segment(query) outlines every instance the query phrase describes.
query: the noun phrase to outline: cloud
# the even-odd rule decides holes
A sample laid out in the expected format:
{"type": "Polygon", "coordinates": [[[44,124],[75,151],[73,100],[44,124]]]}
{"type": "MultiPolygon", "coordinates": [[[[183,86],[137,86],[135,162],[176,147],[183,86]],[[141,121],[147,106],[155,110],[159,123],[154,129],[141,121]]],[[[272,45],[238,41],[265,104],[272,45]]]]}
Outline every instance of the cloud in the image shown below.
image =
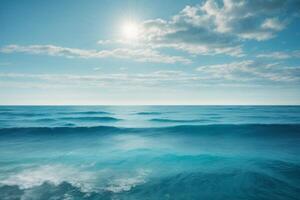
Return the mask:
{"type": "Polygon", "coordinates": [[[184,63],[186,64],[191,62],[189,59],[178,56],[174,56],[164,55],[155,50],[151,49],[137,49],[119,48],[111,50],[103,50],[101,51],[72,48],[63,47],[52,45],[30,45],[26,46],[14,45],[8,45],[1,48],[0,51],[2,53],[18,53],[41,54],[53,56],[61,56],[69,58],[105,58],[109,57],[125,59],[132,59],[139,62],[144,62],[167,63],[184,63]]]}
{"type": "Polygon", "coordinates": [[[97,44],[104,45],[110,45],[114,43],[122,44],[128,46],[109,50],[100,50],[102,51],[83,49],[63,47],[52,45],[30,45],[26,46],[14,45],[9,45],[2,48],[0,52],[5,53],[9,53],[18,52],[36,54],[44,54],[54,56],[62,56],[70,58],[112,58],[131,59],[138,62],[169,63],[182,63],[187,64],[191,63],[191,59],[180,56],[162,54],[159,50],[163,48],[168,48],[186,52],[191,56],[198,55],[209,55],[224,54],[232,56],[241,57],[245,55],[243,51],[243,42],[247,40],[263,41],[276,37],[277,33],[285,29],[290,21],[295,17],[299,15],[300,8],[300,4],[298,0],[205,0],[197,5],[192,6],[188,5],[183,8],[180,12],[172,16],[168,19],[150,19],[137,24],[139,32],[137,41],[127,40],[123,38],[119,38],[106,40],[99,40],[97,44]]]}
{"type": "Polygon", "coordinates": [[[11,73],[0,73],[0,88],[36,88],[40,89],[83,88],[100,88],[121,91],[153,89],[166,90],[166,89],[183,90],[190,88],[194,89],[201,87],[239,87],[276,86],[276,82],[280,86],[300,83],[300,67],[284,67],[277,63],[260,63],[256,61],[249,60],[213,65],[200,66],[196,69],[198,73],[187,72],[175,70],[162,70],[145,73],[130,73],[126,72],[118,73],[102,73],[98,75],[54,74],[33,74],[11,73]]]}
{"type": "Polygon", "coordinates": [[[226,0],[222,2],[214,0],[207,0],[203,5],[198,8],[197,13],[198,18],[202,18],[204,17],[209,18],[213,29],[220,33],[227,33],[242,39],[266,40],[274,37],[277,32],[285,28],[287,17],[286,15],[291,15],[290,11],[295,13],[300,10],[300,6],[296,0],[271,0],[267,1],[263,0],[226,0]]]}
{"type": "Polygon", "coordinates": [[[269,18],[265,20],[261,26],[262,29],[266,30],[270,29],[268,30],[280,31],[284,29],[286,25],[285,22],[282,22],[277,19],[279,18],[269,18]]]}
{"type": "Polygon", "coordinates": [[[167,47],[185,51],[192,54],[227,54],[233,56],[243,56],[243,53],[241,44],[243,40],[254,40],[259,41],[271,39],[276,36],[276,33],[284,29],[287,25],[291,17],[300,11],[300,5],[299,1],[293,0],[240,0],[207,0],[198,5],[192,6],[187,6],[177,14],[172,16],[170,20],[160,19],[156,19],[144,21],[141,25],[142,35],[141,40],[145,43],[155,48],[163,48],[167,47]]]}
{"type": "Polygon", "coordinates": [[[4,73],[0,74],[1,81],[0,82],[0,86],[6,86],[6,88],[8,84],[14,83],[13,86],[20,85],[21,87],[34,86],[38,88],[41,86],[45,88],[45,85],[50,88],[66,88],[72,87],[81,88],[99,87],[102,88],[125,88],[125,89],[164,86],[179,86],[175,84],[183,85],[199,79],[196,75],[187,73],[180,71],[166,71],[162,70],[149,73],[138,73],[134,74],[122,73],[105,74],[97,75],[81,75],[59,74],[30,74],[8,73],[4,73]]]}
{"type": "Polygon", "coordinates": [[[281,59],[299,58],[300,58],[300,51],[299,50],[288,52],[279,51],[275,52],[262,53],[256,56],[259,58],[266,58],[279,59],[283,60],[281,59]]]}
{"type": "Polygon", "coordinates": [[[243,60],[245,61],[234,62],[223,64],[201,66],[196,69],[202,76],[208,76],[212,79],[227,80],[231,81],[244,82],[255,81],[260,80],[260,81],[283,82],[289,82],[300,81],[300,67],[283,67],[276,63],[262,63],[257,61],[249,60],[243,60]]]}
{"type": "Polygon", "coordinates": [[[93,69],[94,71],[98,71],[102,70],[102,67],[94,67],[93,69]]]}

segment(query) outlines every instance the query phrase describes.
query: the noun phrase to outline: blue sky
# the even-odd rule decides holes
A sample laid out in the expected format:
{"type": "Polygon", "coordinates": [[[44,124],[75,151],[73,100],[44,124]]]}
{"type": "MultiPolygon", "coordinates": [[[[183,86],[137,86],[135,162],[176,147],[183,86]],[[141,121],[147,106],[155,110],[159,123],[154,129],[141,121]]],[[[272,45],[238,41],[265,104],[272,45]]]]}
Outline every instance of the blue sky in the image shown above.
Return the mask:
{"type": "Polygon", "coordinates": [[[179,0],[149,1],[143,0],[135,1],[58,0],[49,1],[29,0],[25,1],[9,0],[1,0],[0,5],[0,104],[36,104],[40,105],[77,104],[91,105],[96,104],[223,104],[300,104],[300,14],[300,3],[296,0],[250,0],[241,1],[227,0],[205,0],[189,1],[179,0]]]}

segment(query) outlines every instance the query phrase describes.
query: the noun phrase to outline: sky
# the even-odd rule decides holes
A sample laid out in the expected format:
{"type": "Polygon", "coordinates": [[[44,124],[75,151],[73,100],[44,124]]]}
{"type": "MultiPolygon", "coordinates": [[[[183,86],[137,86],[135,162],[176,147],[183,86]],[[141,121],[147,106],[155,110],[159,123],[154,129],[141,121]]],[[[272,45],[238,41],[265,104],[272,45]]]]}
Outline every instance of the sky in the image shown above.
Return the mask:
{"type": "Polygon", "coordinates": [[[49,1],[31,0],[0,0],[0,105],[175,105],[179,104],[192,105],[300,105],[300,0],[295,0],[146,0],[53,0],[49,1]]]}

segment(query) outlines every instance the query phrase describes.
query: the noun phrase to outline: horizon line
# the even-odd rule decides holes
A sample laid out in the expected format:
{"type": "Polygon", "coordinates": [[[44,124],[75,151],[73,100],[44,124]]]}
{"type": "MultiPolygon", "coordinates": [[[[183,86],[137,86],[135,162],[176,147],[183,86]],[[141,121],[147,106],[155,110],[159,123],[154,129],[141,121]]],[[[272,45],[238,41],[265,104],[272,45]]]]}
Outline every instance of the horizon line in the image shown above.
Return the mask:
{"type": "Polygon", "coordinates": [[[300,106],[300,104],[0,104],[0,106],[300,106]]]}

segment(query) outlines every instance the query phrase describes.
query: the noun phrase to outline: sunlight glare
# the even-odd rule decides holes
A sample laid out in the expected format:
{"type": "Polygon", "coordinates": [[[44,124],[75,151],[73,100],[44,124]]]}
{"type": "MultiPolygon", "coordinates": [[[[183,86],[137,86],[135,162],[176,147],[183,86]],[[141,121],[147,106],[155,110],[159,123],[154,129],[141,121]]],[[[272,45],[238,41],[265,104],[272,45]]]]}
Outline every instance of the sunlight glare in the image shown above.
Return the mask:
{"type": "Polygon", "coordinates": [[[137,39],[138,37],[139,29],[138,31],[138,26],[135,22],[129,21],[128,21],[124,23],[122,28],[122,32],[125,38],[129,40],[137,39]]]}

